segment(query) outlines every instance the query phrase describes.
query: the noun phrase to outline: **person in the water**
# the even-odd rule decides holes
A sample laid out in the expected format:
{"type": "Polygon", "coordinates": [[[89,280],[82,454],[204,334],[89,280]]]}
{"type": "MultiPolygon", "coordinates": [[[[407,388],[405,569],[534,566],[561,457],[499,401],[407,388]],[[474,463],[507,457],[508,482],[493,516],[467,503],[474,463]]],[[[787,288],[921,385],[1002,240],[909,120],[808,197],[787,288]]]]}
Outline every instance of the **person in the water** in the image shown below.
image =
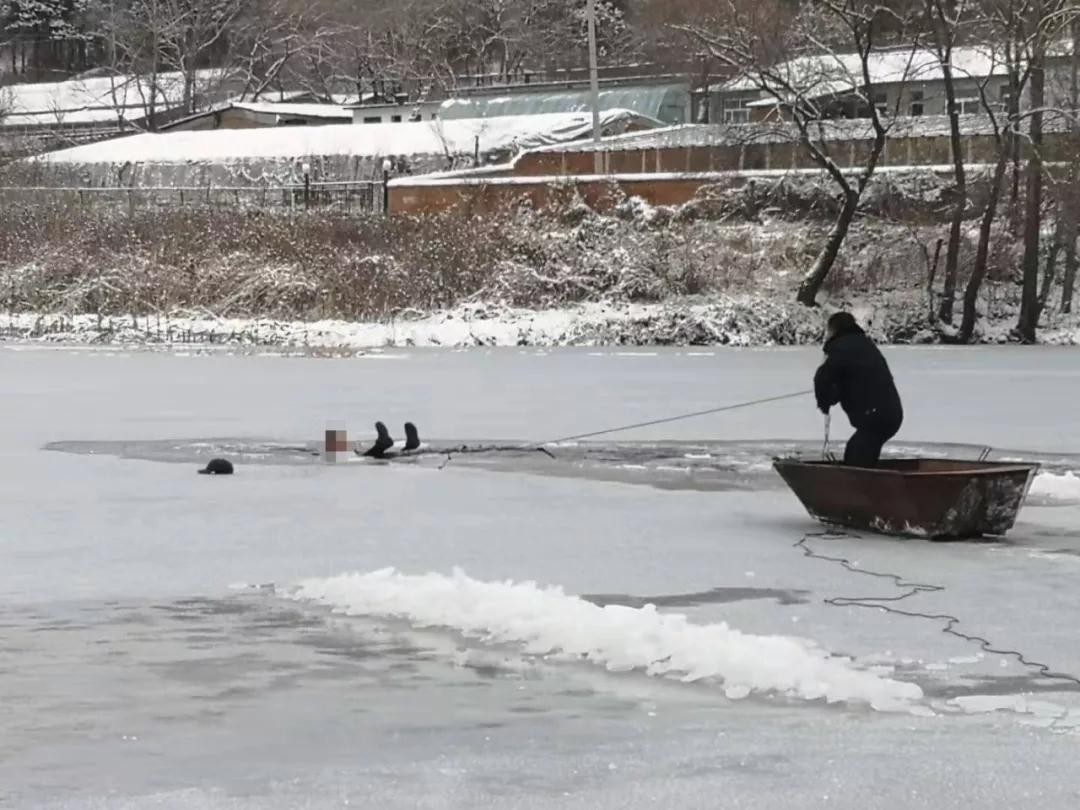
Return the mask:
{"type": "Polygon", "coordinates": [[[883,447],[899,430],[903,421],[903,408],[892,374],[884,357],[849,312],[839,312],[828,318],[827,337],[824,347],[826,358],[815,374],[814,383],[817,406],[827,415],[833,405],[840,404],[855,431],[845,448],[844,463],[853,466],[871,468],[877,466],[883,447]]]}
{"type": "Polygon", "coordinates": [[[375,423],[375,427],[377,435],[375,442],[369,449],[359,454],[365,457],[376,458],[387,458],[403,453],[413,452],[419,449],[421,444],[417,428],[412,422],[406,422],[404,426],[406,439],[403,445],[398,446],[390,435],[384,423],[380,421],[375,423]]]}

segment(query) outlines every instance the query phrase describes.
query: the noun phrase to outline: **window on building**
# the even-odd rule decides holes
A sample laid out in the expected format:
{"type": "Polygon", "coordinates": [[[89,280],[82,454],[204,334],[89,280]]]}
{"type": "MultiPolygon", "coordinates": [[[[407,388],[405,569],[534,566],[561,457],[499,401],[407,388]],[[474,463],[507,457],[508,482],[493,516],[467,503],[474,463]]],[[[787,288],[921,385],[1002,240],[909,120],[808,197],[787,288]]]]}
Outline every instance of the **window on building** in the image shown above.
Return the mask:
{"type": "Polygon", "coordinates": [[[862,95],[845,96],[842,102],[843,110],[839,117],[852,118],[871,118],[875,109],[879,115],[887,115],[889,110],[887,91],[875,91],[868,96],[862,95]]]}
{"type": "Polygon", "coordinates": [[[924,115],[924,93],[920,90],[912,90],[910,96],[909,115],[916,117],[924,115]]]}
{"type": "Polygon", "coordinates": [[[402,116],[400,115],[392,115],[391,118],[391,122],[397,123],[401,123],[402,121],[402,116]]]}
{"type": "Polygon", "coordinates": [[[976,97],[958,97],[955,102],[956,108],[961,115],[965,115],[978,114],[982,112],[982,107],[980,99],[976,97]]]}
{"type": "Polygon", "coordinates": [[[382,116],[365,116],[362,122],[365,124],[375,124],[382,123],[382,116]]]}
{"type": "Polygon", "coordinates": [[[722,104],[722,122],[726,124],[740,124],[749,123],[750,119],[750,109],[748,105],[751,99],[745,98],[739,98],[723,99],[722,104]]]}
{"type": "Polygon", "coordinates": [[[1002,110],[1007,111],[1010,109],[1012,96],[1011,88],[1007,83],[999,88],[999,105],[1002,110]]]}

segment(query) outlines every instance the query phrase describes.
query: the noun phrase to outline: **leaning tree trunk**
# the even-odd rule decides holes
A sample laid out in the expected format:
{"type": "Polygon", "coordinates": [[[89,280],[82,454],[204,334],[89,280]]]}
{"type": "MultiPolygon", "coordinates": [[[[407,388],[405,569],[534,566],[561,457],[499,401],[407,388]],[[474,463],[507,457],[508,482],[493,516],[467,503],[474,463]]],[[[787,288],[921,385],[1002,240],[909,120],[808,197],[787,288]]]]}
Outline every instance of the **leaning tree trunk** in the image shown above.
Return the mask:
{"type": "Polygon", "coordinates": [[[1062,284],[1061,312],[1065,314],[1071,313],[1073,296],[1078,268],[1080,264],[1077,251],[1077,220],[1073,217],[1067,220],[1064,232],[1065,242],[1064,246],[1065,254],[1064,259],[1065,267],[1062,284]]]}
{"type": "MultiPolygon", "coordinates": [[[[1080,193],[1080,172],[1076,163],[1080,157],[1074,153],[1066,199],[1064,236],[1065,242],[1065,267],[1062,285],[1061,311],[1065,314],[1071,313],[1073,296],[1078,268],[1077,240],[1079,231],[1077,219],[1080,214],[1080,206],[1077,198],[1080,193]]],[[[1080,18],[1075,18],[1071,24],[1072,38],[1072,51],[1070,63],[1070,106],[1073,119],[1071,127],[1073,149],[1080,148],[1080,80],[1080,18]]]]}
{"type": "Polygon", "coordinates": [[[954,168],[955,192],[956,198],[952,212],[946,257],[944,281],[938,316],[940,320],[947,324],[952,324],[956,292],[963,222],[964,215],[967,207],[967,191],[963,144],[960,128],[959,115],[951,67],[951,52],[942,62],[946,99],[948,107],[950,131],[950,145],[954,168]]]}
{"type": "Polygon", "coordinates": [[[985,209],[980,224],[979,239],[973,269],[965,289],[959,338],[962,343],[969,343],[973,335],[976,319],[976,307],[979,293],[987,272],[991,236],[1008,164],[1008,153],[1004,147],[999,152],[985,209]]]}
{"type": "Polygon", "coordinates": [[[1044,55],[1038,48],[1032,58],[1031,73],[1031,101],[1032,107],[1025,205],[1023,273],[1021,308],[1016,331],[1024,343],[1035,343],[1039,315],[1038,296],[1041,214],[1043,185],[1043,171],[1041,158],[1043,106],[1045,102],[1045,69],[1044,55]]]}
{"type": "Polygon", "coordinates": [[[1047,304],[1055,280],[1058,260],[1063,244],[1063,223],[1059,222],[1048,255],[1038,296],[1037,312],[1036,321],[1040,318],[1047,304]]]}
{"type": "Polygon", "coordinates": [[[804,278],[797,295],[797,301],[807,306],[816,306],[816,298],[834,264],[856,214],[861,194],[849,187],[844,193],[844,203],[827,239],[812,268],[804,278]]]}

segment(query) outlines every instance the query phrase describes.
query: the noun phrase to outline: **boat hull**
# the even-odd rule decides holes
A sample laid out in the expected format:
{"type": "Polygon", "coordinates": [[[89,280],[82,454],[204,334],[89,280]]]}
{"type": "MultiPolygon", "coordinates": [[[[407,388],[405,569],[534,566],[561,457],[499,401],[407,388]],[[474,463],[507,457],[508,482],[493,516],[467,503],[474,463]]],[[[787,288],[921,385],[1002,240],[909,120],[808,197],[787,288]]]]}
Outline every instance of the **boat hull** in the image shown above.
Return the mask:
{"type": "Polygon", "coordinates": [[[892,535],[925,537],[943,540],[1005,535],[1013,526],[1039,465],[929,459],[885,459],[874,469],[847,466],[836,462],[776,459],[773,466],[813,517],[828,524],[892,535]]]}

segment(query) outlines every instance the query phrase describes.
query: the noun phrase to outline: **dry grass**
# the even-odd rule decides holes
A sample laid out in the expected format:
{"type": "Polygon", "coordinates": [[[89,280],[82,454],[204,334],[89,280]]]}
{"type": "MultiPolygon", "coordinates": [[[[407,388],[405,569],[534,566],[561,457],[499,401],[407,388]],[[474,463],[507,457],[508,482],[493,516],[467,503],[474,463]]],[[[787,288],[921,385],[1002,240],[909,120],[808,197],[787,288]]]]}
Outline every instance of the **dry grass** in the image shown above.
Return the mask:
{"type": "MultiPolygon", "coordinates": [[[[535,309],[596,300],[650,302],[712,293],[769,292],[785,300],[816,252],[825,225],[821,219],[765,224],[651,213],[643,219],[632,207],[611,218],[583,212],[559,219],[523,211],[498,219],[450,215],[420,219],[347,216],[324,211],[299,212],[180,209],[120,210],[113,207],[37,201],[0,206],[0,310],[134,315],[187,311],[226,317],[380,320],[412,311],[434,311],[474,300],[535,309]]],[[[918,241],[932,242],[937,231],[878,222],[860,222],[829,286],[830,291],[924,286],[918,241]]]]}

